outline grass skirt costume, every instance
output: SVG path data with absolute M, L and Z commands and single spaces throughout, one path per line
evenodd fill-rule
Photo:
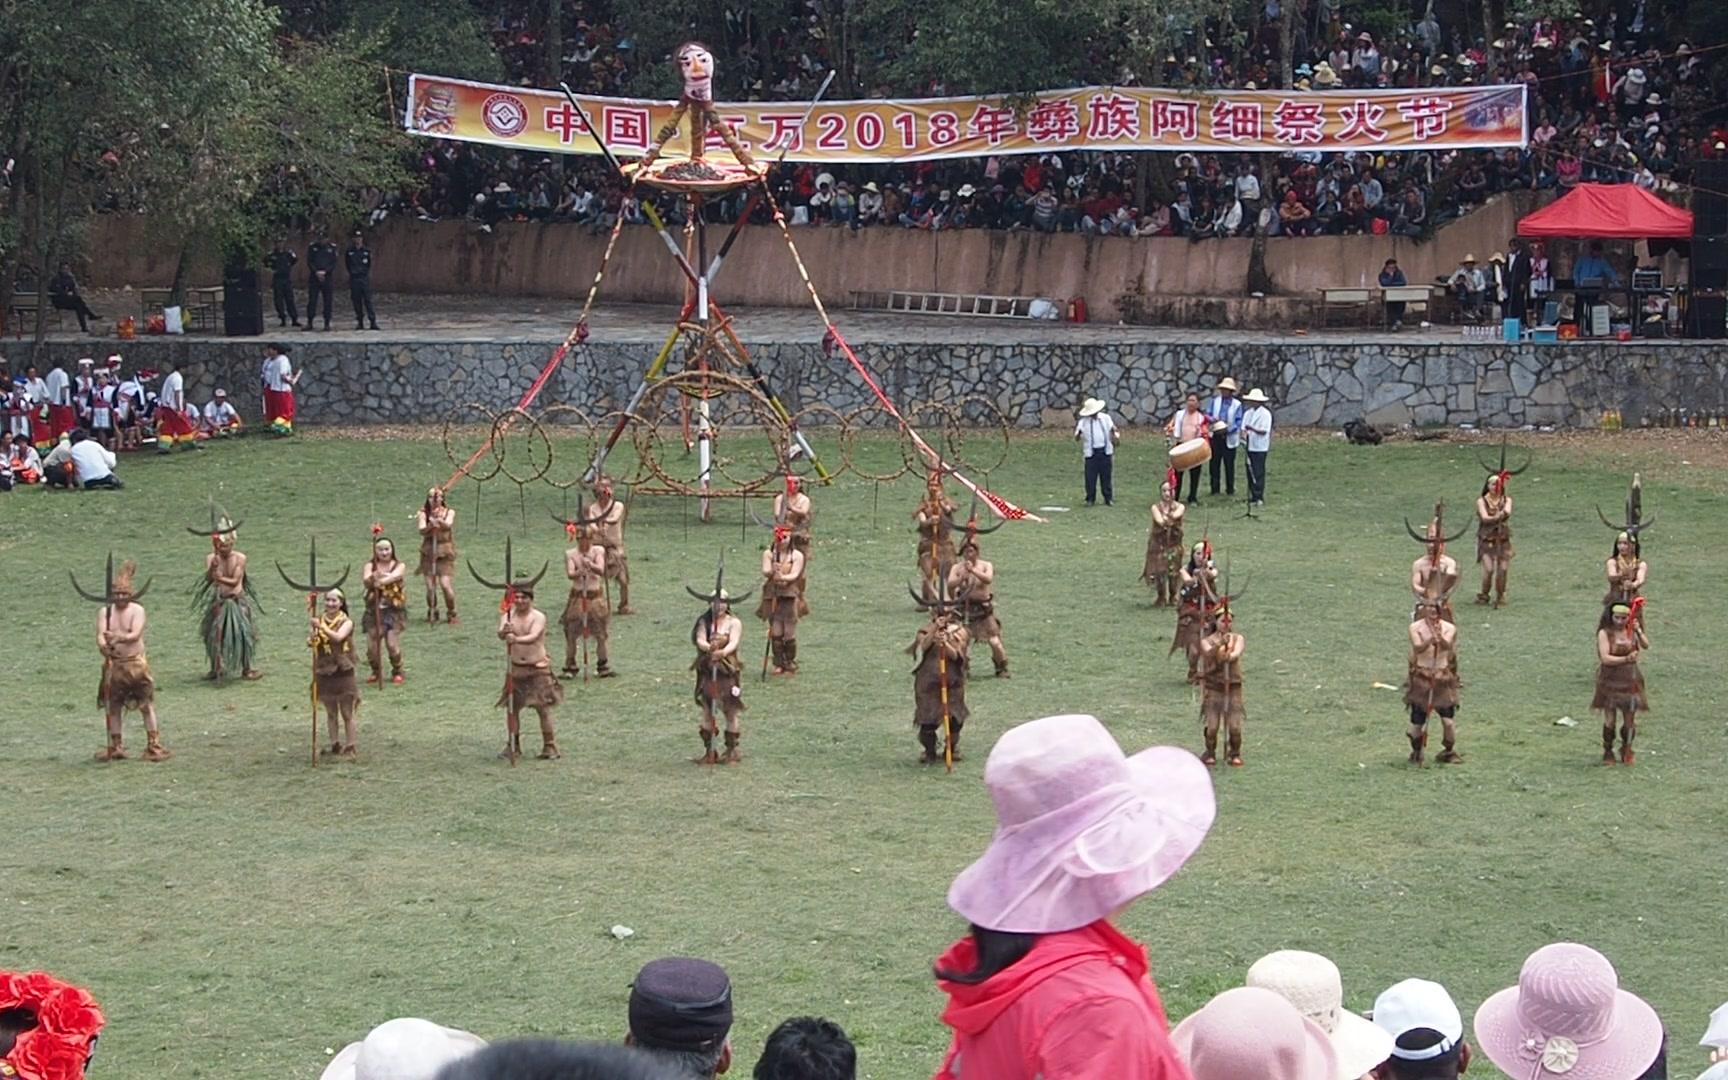
M 714 709 L 721 710 L 730 703 L 738 712 L 746 711 L 746 707 L 741 698 L 741 675 L 742 665 L 736 653 L 713 659 L 700 653 L 690 667 L 697 673 L 693 700 L 698 705 L 704 705 L 711 701 Z
M 201 616 L 200 631 L 212 672 L 243 674 L 255 670 L 258 640 L 255 613 L 258 597 L 248 574 L 243 581 L 241 597 L 219 597 L 214 582 L 207 576 L 200 580 L 194 591 L 193 611 Z
M 562 704 L 564 696 L 561 684 L 549 666 L 521 665 L 512 663 L 510 679 L 496 704 L 505 707 L 512 712 L 519 712 L 525 708 L 553 707 Z

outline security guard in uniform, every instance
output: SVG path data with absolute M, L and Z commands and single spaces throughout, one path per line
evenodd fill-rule
M 330 329 L 330 321 L 333 314 L 333 294 L 334 274 L 337 263 L 338 247 L 329 240 L 327 232 L 321 229 L 308 251 L 308 265 L 309 269 L 307 315 L 305 329 L 311 330 L 318 313 L 320 296 L 323 301 L 324 330 Z
M 366 329 L 362 319 L 370 323 L 370 330 L 379 330 L 372 301 L 370 281 L 371 253 L 364 243 L 362 232 L 357 229 L 352 233 L 351 242 L 344 255 L 357 330 Z
M 286 326 L 291 321 L 295 327 L 300 326 L 297 303 L 292 290 L 292 271 L 299 257 L 279 238 L 274 247 L 266 257 L 266 265 L 271 271 L 274 306 L 281 326 Z

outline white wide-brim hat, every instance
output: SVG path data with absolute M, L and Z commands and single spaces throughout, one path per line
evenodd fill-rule
M 1079 411 L 1079 418 L 1086 418 L 1102 412 L 1106 407 L 1106 402 L 1096 398 L 1086 398 Z
M 1298 950 L 1281 950 L 1266 955 L 1251 965 L 1244 984 L 1270 990 L 1289 1001 L 1298 1011 L 1326 1031 L 1338 1061 L 1336 1080 L 1356 1080 L 1382 1064 L 1392 1053 L 1395 1041 L 1389 1032 L 1364 1017 L 1344 1008 L 1342 980 L 1336 964 L 1324 955 Z
M 399 1018 L 379 1024 L 361 1041 L 347 1045 L 330 1061 L 319 1080 L 434 1080 L 445 1067 L 486 1047 L 486 1041 L 466 1031 L 447 1028 L 419 1018 Z
M 947 895 L 950 908 L 974 925 L 1007 933 L 1054 933 L 1080 928 L 1109 916 L 1168 880 L 1199 847 L 1214 820 L 1216 805 L 1209 771 L 1190 751 L 1173 747 L 1154 747 L 1129 757 L 1094 716 L 1079 714 L 1048 717 L 1013 727 L 998 740 L 987 760 L 984 779 L 996 808 L 998 826 L 984 854 L 956 877 Z
M 1243 401 L 1251 403 L 1267 403 L 1269 399 L 1260 388 L 1257 387 L 1252 389 L 1244 396 Z
M 1239 386 L 1233 378 L 1226 376 L 1217 383 L 1217 389 L 1222 390 L 1228 390 L 1235 392 L 1239 390 Z

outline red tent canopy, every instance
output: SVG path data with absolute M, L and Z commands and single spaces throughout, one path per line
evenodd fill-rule
M 1570 192 L 1551 204 L 1521 219 L 1517 229 L 1519 237 L 1590 237 L 1635 239 L 1656 238 L 1689 239 L 1693 234 L 1693 213 L 1665 203 L 1650 193 L 1631 184 L 1579 184 Z

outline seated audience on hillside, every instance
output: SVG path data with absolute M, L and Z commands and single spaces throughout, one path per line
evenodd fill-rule
M 113 471 L 116 464 L 115 454 L 90 438 L 83 429 L 75 429 L 56 445 L 43 462 L 43 472 L 48 486 L 71 488 L 96 488 L 119 489 L 125 486 Z

